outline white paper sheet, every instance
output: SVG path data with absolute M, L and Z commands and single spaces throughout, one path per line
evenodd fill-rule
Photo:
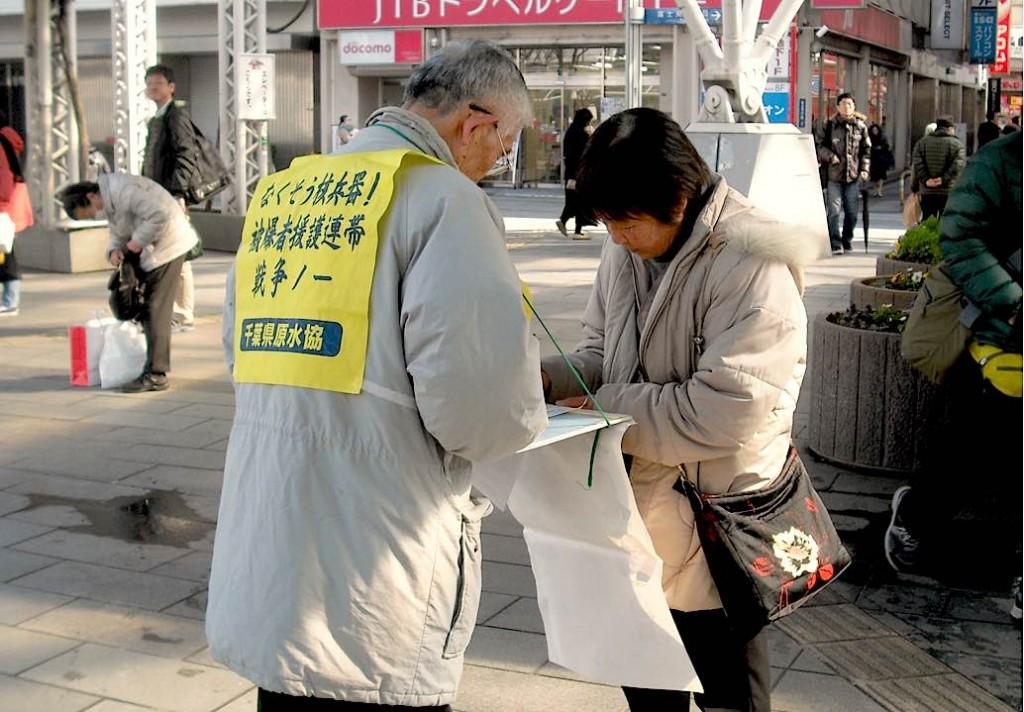
M 497 505 L 507 509 L 524 527 L 524 536 L 529 549 L 548 646 L 549 659 L 594 682 L 641 687 L 702 691 L 673 621 L 661 588 L 662 566 L 635 504 L 622 459 L 621 438 L 633 421 L 626 416 L 608 416 L 616 424 L 609 428 L 600 414 L 575 411 L 551 418 L 551 424 L 533 445 L 499 462 L 474 466 L 474 485 Z M 600 432 L 591 487 L 587 485 L 594 433 Z

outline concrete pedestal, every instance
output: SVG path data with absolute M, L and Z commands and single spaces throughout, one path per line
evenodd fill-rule
M 111 268 L 104 255 L 109 233 L 108 229 L 105 225 L 101 227 L 90 227 L 82 229 L 70 229 L 63 227 L 48 229 L 38 226 L 34 226 L 18 235 L 16 245 L 18 261 L 22 267 L 31 268 L 52 272 L 73 273 L 107 270 Z

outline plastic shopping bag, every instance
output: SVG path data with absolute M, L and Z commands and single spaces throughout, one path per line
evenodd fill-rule
M 104 342 L 104 332 L 107 327 L 119 323 L 112 317 L 101 318 L 96 317 L 79 324 L 72 324 L 68 329 L 70 348 L 70 384 L 76 386 L 100 386 L 100 377 L 99 364 Z
M 142 327 L 136 322 L 120 321 L 106 327 L 99 365 L 101 387 L 105 389 L 118 387 L 136 378 L 142 373 L 146 359 L 146 340 Z

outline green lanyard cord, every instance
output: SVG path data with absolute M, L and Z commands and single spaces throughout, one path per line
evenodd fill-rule
M 594 406 L 598 410 L 605 421 L 607 427 L 612 426 L 607 414 L 596 400 L 594 394 L 589 390 L 582 377 L 550 330 L 542 319 L 527 295 L 523 293 L 523 298 L 532 313 L 544 329 L 548 337 L 560 354 L 578 383 Z M 593 484 L 593 473 L 595 460 L 602 428 L 595 432 L 591 450 L 587 483 L 587 489 L 591 489 Z

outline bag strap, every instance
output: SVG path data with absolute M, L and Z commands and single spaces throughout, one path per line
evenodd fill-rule
M 605 422 L 605 427 L 612 427 L 607 414 L 597 401 L 595 396 L 590 390 L 556 338 L 538 313 L 529 296 L 524 292 L 521 297 L 541 325 L 569 368 L 570 371 L 596 409 L 601 415 Z M 595 431 L 591 449 L 587 485 L 588 489 L 592 488 L 594 466 L 599 439 L 602 428 Z
M 6 137 L 0 134 L 0 143 L 6 156 L 10 169 L 16 178 L 21 180 L 16 182 L 24 182 L 21 165 L 13 146 Z

